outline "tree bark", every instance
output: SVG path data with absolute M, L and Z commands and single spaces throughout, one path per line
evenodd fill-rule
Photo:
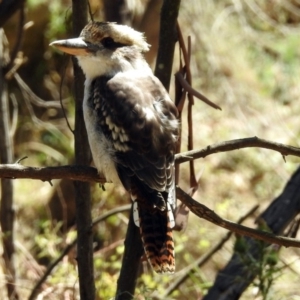
M 0 28 L 3 27 L 3 26 L 10 17 L 19 9 L 24 5 L 25 1 L 26 0 L 4 0 L 0 1 Z
M 242 294 L 255 278 L 257 274 L 255 272 L 256 268 L 250 268 L 241 261 L 241 254 L 237 253 L 234 253 L 231 259 L 224 269 L 219 272 L 213 285 L 203 300 L 232 300 L 239 299 Z M 282 192 L 261 215 L 259 219 L 263 219 L 274 234 L 282 234 L 284 230 L 288 225 L 300 211 L 300 168 L 298 168 L 289 181 Z M 260 255 L 261 243 L 260 241 L 250 238 L 245 238 L 246 242 L 247 255 L 251 256 L 254 259 L 258 260 Z M 264 247 L 271 245 L 264 242 Z
M 13 228 L 14 222 L 13 199 L 13 185 L 11 179 L 1 179 L 1 205 L 0 220 L 2 232 L 3 252 L 3 258 L 5 265 L 5 269 L 7 284 L 7 291 L 9 299 L 19 299 L 16 291 L 15 270 L 13 261 L 14 247 L 14 241 Z M 3 29 L 0 27 L 0 107 L 0 160 L 2 164 L 8 163 L 12 163 L 13 159 L 13 146 L 10 133 L 9 122 L 9 111 L 7 87 L 6 80 L 4 74 L 4 69 L 9 62 L 8 45 Z
M 161 11 L 160 25 L 159 42 L 158 52 L 155 70 L 155 74 L 160 80 L 166 89 L 169 90 L 173 61 L 175 45 L 177 38 L 176 26 L 178 14 L 179 14 L 180 0 L 164 0 Z
M 131 207 L 130 217 L 125 241 L 125 248 L 123 256 L 122 266 L 120 274 L 117 285 L 116 300 L 130 300 L 134 298 L 134 293 L 139 270 L 141 257 L 144 251 L 142 245 L 140 233 L 138 227 L 134 224 L 133 217 L 133 212 Z
M 90 187 L 89 183 L 76 181 L 74 182 L 75 192 L 76 214 L 76 221 L 78 238 L 77 243 L 77 257 L 79 278 L 80 298 L 86 300 L 95 300 L 95 290 L 93 266 L 93 238 L 91 224 L 92 224 L 91 209 L 91 200 Z M 83 111 L 82 106 L 84 91 L 84 76 L 82 71 L 78 64 L 77 59 L 73 57 L 74 79 L 75 107 L 75 160 L 76 164 L 90 165 L 91 158 L 83 116 Z M 87 22 L 87 2 L 84 0 L 72 0 L 73 14 L 73 34 L 77 37 Z
M 103 1 L 105 17 L 107 21 L 111 22 L 115 22 L 119 24 L 131 25 L 132 15 L 127 3 L 127 0 L 105 0 Z

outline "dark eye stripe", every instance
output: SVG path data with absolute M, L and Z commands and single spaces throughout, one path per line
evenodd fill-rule
M 113 49 L 126 46 L 125 44 L 120 43 L 116 42 L 110 37 L 105 37 L 107 38 L 103 38 L 101 42 L 104 47 L 109 49 Z

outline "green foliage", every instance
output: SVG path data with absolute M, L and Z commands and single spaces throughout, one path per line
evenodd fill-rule
M 237 237 L 236 242 L 234 246 L 234 250 L 236 254 L 238 254 L 240 259 L 243 263 L 246 269 L 252 274 L 256 274 L 256 278 L 252 284 L 252 285 L 258 289 L 258 293 L 260 294 L 263 300 L 268 300 L 272 286 L 277 278 L 281 275 L 282 268 L 278 266 L 279 256 L 279 247 L 275 245 L 266 246 L 265 242 L 257 241 L 256 246 L 257 257 L 253 257 L 248 250 L 248 245 L 244 237 Z
M 47 7 L 50 13 L 50 18 L 48 28 L 46 32 L 45 31 L 45 36 L 50 40 L 55 37 L 64 35 L 67 31 L 67 26 L 70 22 L 71 5 L 71 1 L 63 1 L 55 0 L 51 1 L 41 0 L 28 0 L 28 7 L 33 10 L 37 7 L 42 5 Z
M 53 259 L 57 257 L 59 255 L 60 251 L 59 247 L 61 244 L 63 240 L 60 233 L 61 223 L 57 223 L 53 228 L 53 223 L 49 220 L 40 220 L 39 224 L 40 232 L 40 233 L 35 235 L 34 238 L 35 244 L 38 250 L 37 253 L 38 258 L 42 258 Z

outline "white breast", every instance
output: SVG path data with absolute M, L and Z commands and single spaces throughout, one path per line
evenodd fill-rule
M 95 165 L 99 172 L 99 173 L 103 173 L 105 177 L 108 182 L 113 182 L 119 184 L 120 180 L 117 172 L 114 157 L 114 151 L 112 147 L 112 143 L 107 139 L 97 124 L 99 124 L 99 120 L 95 110 L 92 107 L 88 106 L 89 90 L 90 85 L 91 81 L 87 79 L 85 83 L 85 89 L 83 105 L 83 109 L 84 119 L 88 137 L 90 147 Z

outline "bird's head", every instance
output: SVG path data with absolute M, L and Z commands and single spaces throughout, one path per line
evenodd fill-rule
M 54 41 L 50 45 L 55 47 L 64 52 L 73 55 L 77 57 L 81 67 L 88 78 L 93 78 L 102 75 L 108 75 L 133 69 L 147 68 L 142 53 L 148 51 L 150 46 L 145 40 L 144 35 L 128 26 L 109 22 L 91 22 L 85 26 L 78 38 Z

